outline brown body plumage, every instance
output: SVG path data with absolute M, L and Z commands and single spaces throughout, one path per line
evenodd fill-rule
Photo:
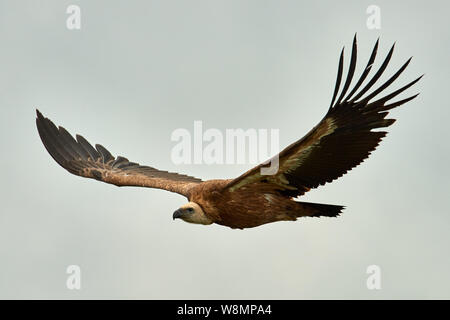
M 231 180 L 211 180 L 203 182 L 192 188 L 189 197 L 189 201 L 200 204 L 206 216 L 214 223 L 235 228 L 249 228 L 272 222 L 281 221 L 295 221 L 298 217 L 307 216 L 337 216 L 343 208 L 342 206 L 327 205 L 298 202 L 289 197 L 283 196 L 275 189 L 270 184 L 264 183 L 241 188 L 238 192 L 231 191 L 227 186 L 233 181 Z
M 355 36 L 347 77 L 340 92 L 343 69 L 343 50 L 340 58 L 336 85 L 331 104 L 325 117 L 306 136 L 287 147 L 278 156 L 279 170 L 274 175 L 265 175 L 261 173 L 262 164 L 252 169 L 235 179 L 202 181 L 193 177 L 164 171 L 130 162 L 125 158 L 112 156 L 110 152 L 100 145 L 93 147 L 82 137 L 77 135 L 75 140 L 63 127 L 57 127 L 37 110 L 36 122 L 40 136 L 47 150 L 60 165 L 73 174 L 94 179 L 119 186 L 137 186 L 163 189 L 181 194 L 187 197 L 189 202 L 174 212 L 173 218 L 180 218 L 187 222 L 207 225 L 213 223 L 235 228 L 249 228 L 276 221 L 295 221 L 298 217 L 309 216 L 318 217 L 322 216 L 335 217 L 343 210 L 342 206 L 300 202 L 293 200 L 310 190 L 338 178 L 366 159 L 388 132 L 372 130 L 390 126 L 395 120 L 386 118 L 388 111 L 415 98 L 417 95 L 392 103 L 387 103 L 392 99 L 418 81 L 420 77 L 399 89 L 377 100 L 371 101 L 393 83 L 409 64 L 410 59 L 390 78 L 380 86 L 368 94 L 385 70 L 391 58 L 393 51 L 392 47 L 383 63 L 372 78 L 362 86 L 373 66 L 378 46 L 377 41 L 368 62 L 359 79 L 349 92 L 356 66 L 356 38 Z

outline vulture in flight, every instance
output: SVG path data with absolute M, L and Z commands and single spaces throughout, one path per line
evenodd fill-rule
M 65 128 L 57 126 L 37 110 L 36 124 L 41 139 L 46 149 L 57 163 L 72 174 L 101 181 L 118 186 L 133 186 L 164 189 L 184 196 L 190 201 L 173 212 L 173 219 L 179 218 L 187 222 L 208 225 L 213 223 L 239 229 L 254 227 L 277 221 L 294 221 L 300 217 L 336 217 L 343 211 L 343 206 L 295 201 L 295 199 L 311 189 L 335 180 L 365 160 L 378 145 L 387 132 L 372 129 L 384 128 L 393 124 L 396 120 L 386 118 L 389 111 L 415 98 L 417 94 L 401 100 L 391 101 L 398 95 L 416 83 L 421 77 L 388 94 L 380 96 L 400 75 L 407 67 L 411 59 L 407 60 L 400 69 L 381 85 L 375 86 L 388 65 L 393 53 L 393 45 L 380 67 L 369 77 L 376 57 L 379 41 L 377 40 L 367 63 L 355 84 L 351 86 L 357 62 L 357 43 L 354 37 L 348 71 L 342 86 L 344 58 L 344 48 L 340 56 L 336 83 L 330 106 L 322 120 L 302 138 L 288 146 L 277 155 L 279 167 L 275 174 L 268 175 L 262 174 L 261 169 L 266 163 L 258 165 L 234 179 L 212 180 L 205 181 L 191 176 L 164 171 L 132 162 L 121 156 L 114 157 L 103 145 L 96 144 L 94 148 L 86 139 L 79 135 L 74 138 Z

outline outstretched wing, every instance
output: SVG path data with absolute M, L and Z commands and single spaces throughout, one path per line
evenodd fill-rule
M 279 168 L 277 173 L 273 175 L 262 175 L 260 169 L 266 164 L 261 164 L 233 180 L 227 186 L 228 190 L 233 191 L 254 183 L 268 183 L 280 192 L 293 197 L 301 195 L 309 190 L 336 179 L 363 162 L 378 145 L 387 132 L 383 131 L 371 131 L 375 129 L 387 127 L 394 123 L 395 119 L 386 119 L 389 110 L 399 106 L 415 98 L 417 94 L 399 101 L 387 103 L 392 99 L 419 81 L 420 77 L 399 89 L 381 98 L 371 101 L 391 85 L 409 65 L 410 59 L 391 77 L 384 83 L 369 94 L 366 94 L 374 85 L 386 69 L 392 55 L 394 47 L 393 45 L 384 61 L 376 73 L 361 90 L 359 90 L 372 68 L 378 48 L 378 39 L 375 45 L 366 67 L 355 85 L 348 93 L 355 70 L 357 57 L 356 35 L 353 41 L 351 59 L 347 76 L 341 92 L 338 97 L 343 71 L 343 60 L 344 48 L 341 52 L 336 83 L 332 101 L 328 111 L 324 118 L 304 137 L 286 148 L 278 154 Z
M 55 161 L 72 174 L 101 181 L 119 186 L 133 186 L 155 188 L 162 189 L 181 194 L 189 198 L 189 190 L 196 185 L 201 182 L 201 180 L 190 176 L 163 171 L 147 166 L 142 166 L 137 163 L 129 162 L 126 158 L 119 156 L 116 158 L 105 148 L 98 144 L 94 147 L 85 139 L 81 135 L 76 135 L 76 140 L 62 127 L 57 128 L 52 121 L 45 117 L 37 110 L 37 117 L 36 122 L 39 134 L 44 145 Z

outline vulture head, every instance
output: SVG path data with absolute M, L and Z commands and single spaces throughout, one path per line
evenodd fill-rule
M 202 209 L 197 203 L 193 202 L 188 202 L 188 203 L 182 206 L 173 213 L 173 218 L 174 220 L 178 218 L 183 220 L 186 222 L 198 224 L 208 225 L 212 223 L 212 221 L 205 215 L 203 210 Z

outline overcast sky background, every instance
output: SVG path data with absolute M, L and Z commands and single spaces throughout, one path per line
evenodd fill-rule
M 450 280 L 449 129 L 450 107 L 448 103 L 449 50 L 448 3 L 415 1 L 110 1 L 0 1 L 0 132 L 2 177 L 0 227 L 0 298 L 142 298 L 211 299 L 418 298 L 450 298 Z M 35 125 L 35 107 L 73 134 L 80 133 L 92 143 L 101 143 L 115 155 L 120 154 L 136 162 L 207 179 L 236 177 L 252 165 L 176 165 L 171 162 L 171 134 L 177 127 L 192 130 L 194 120 L 202 120 L 205 128 L 280 129 L 281 148 L 300 138 L 318 122 L 327 110 L 334 86 L 339 54 L 343 44 L 349 49 L 354 33 L 358 32 L 359 54 L 358 75 L 367 61 L 376 38 L 381 35 L 378 66 L 394 41 L 398 43 L 384 80 L 412 55 L 413 61 L 395 85 L 395 89 L 425 72 L 425 78 L 401 97 L 421 92 L 417 99 L 391 113 L 398 121 L 389 129 L 390 133 L 371 158 L 336 182 L 308 193 L 302 200 L 348 206 L 339 219 L 312 219 L 270 224 L 242 231 L 215 225 L 205 227 L 172 220 L 172 212 L 187 200 L 175 193 L 141 188 L 120 188 L 71 175 L 54 162 L 41 143 Z M 366 289 L 366 267 L 375 264 L 382 270 L 382 290 Z M 82 290 L 66 289 L 66 267 L 79 264 L 82 274 Z M 81 30 L 66 29 L 66 7 L 72 3 L 81 6 Z M 368 30 L 366 8 L 373 3 L 381 7 L 381 30 Z

